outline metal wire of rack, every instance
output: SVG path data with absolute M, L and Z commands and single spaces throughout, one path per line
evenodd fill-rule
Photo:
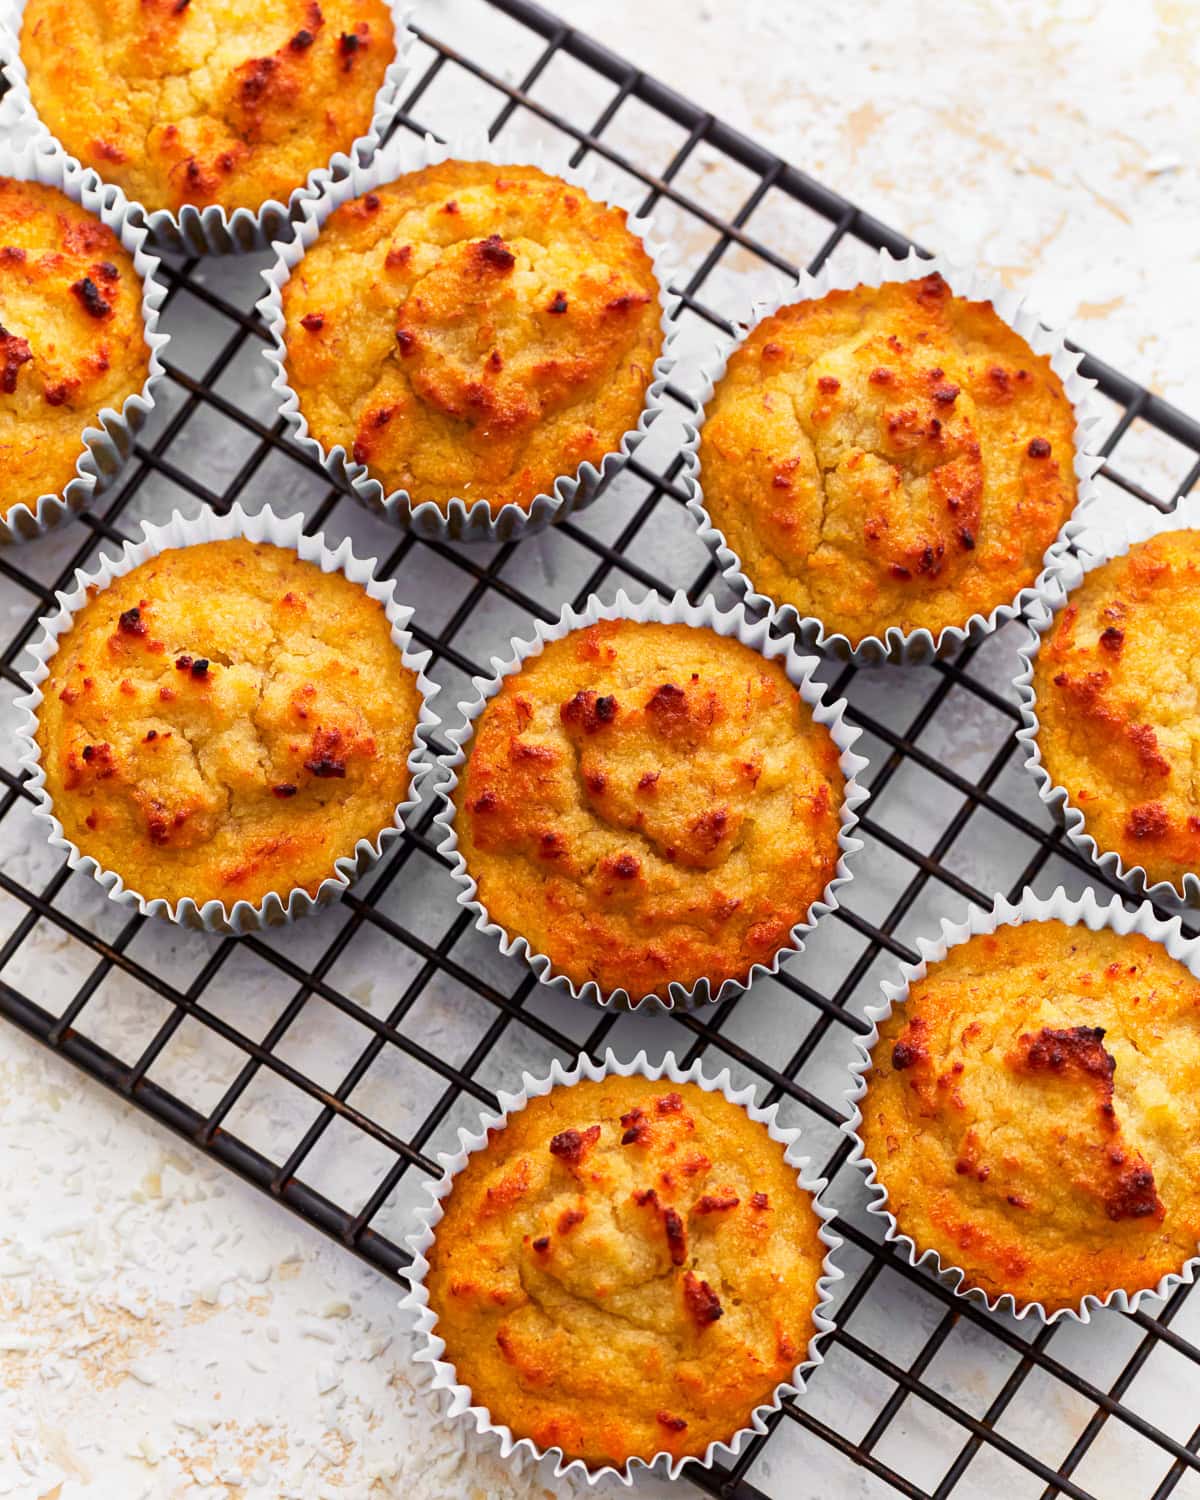
M 876 1242 L 837 1134 L 848 1036 L 866 1031 L 860 1007 L 878 972 L 913 954 L 907 934 L 928 928 L 948 902 L 989 901 L 997 863 L 980 861 L 981 845 L 998 848 L 1011 890 L 1059 879 L 1105 887 L 1105 878 L 1066 846 L 1022 784 L 1015 753 L 1011 650 L 991 641 L 943 663 L 893 676 L 830 668 L 825 675 L 867 734 L 872 796 L 860 829 L 869 842 L 844 905 L 760 1002 L 759 989 L 739 1003 L 656 1021 L 555 1008 L 529 974 L 476 946 L 433 847 L 429 808 L 378 873 L 284 944 L 267 936 L 200 940 L 186 964 L 158 961 L 140 918 L 87 905 L 67 867 L 2 860 L 0 886 L 11 918 L 0 946 L 0 1015 L 399 1282 L 405 1274 L 403 1194 L 437 1167 L 432 1150 L 512 1077 L 505 1050 L 544 1057 L 654 1044 L 730 1066 L 768 1102 L 782 1100 L 823 1144 L 851 1264 L 828 1360 L 807 1397 L 789 1403 L 732 1464 L 689 1473 L 690 1484 L 738 1500 L 772 1495 L 770 1456 L 782 1430 L 867 1472 L 874 1492 L 940 1500 L 954 1492 L 1093 1496 L 1080 1475 L 1112 1427 L 1144 1447 L 1147 1500 L 1200 1489 L 1200 1425 L 1179 1435 L 1152 1420 L 1129 1395 L 1140 1373 L 1165 1349 L 1194 1384 L 1200 1351 L 1184 1334 L 1189 1287 L 1180 1287 L 1158 1312 L 1098 1318 L 1085 1344 L 1061 1327 L 1037 1330 L 980 1312 Z M 526 41 L 531 63 L 517 86 L 423 29 L 419 62 L 398 129 L 438 129 L 468 83 L 487 97 L 493 136 L 519 116 L 566 137 L 640 186 L 642 212 L 666 207 L 699 227 L 708 244 L 679 282 L 684 315 L 725 333 L 731 328 L 709 294 L 726 257 L 790 273 L 795 245 L 757 230 L 769 202 L 804 210 L 814 242 L 808 269 L 855 245 L 905 252 L 912 242 L 529 0 L 477 0 Z M 120 487 L 56 542 L 0 553 L 0 584 L 15 623 L 0 652 L 0 681 L 19 691 L 18 660 L 55 595 L 104 543 L 120 543 L 160 490 L 223 512 L 237 500 L 274 499 L 267 476 L 302 476 L 307 530 L 346 528 L 354 504 L 284 437 L 283 423 L 226 394 L 227 375 L 263 337 L 248 294 L 193 259 L 166 266 L 171 305 L 189 299 L 206 313 L 213 342 L 185 364 L 169 349 L 167 415 L 144 438 Z M 381 571 L 406 583 L 431 572 L 450 601 L 440 613 L 417 610 L 414 633 L 431 650 L 448 699 L 528 617 L 555 618 L 563 602 L 617 586 L 710 592 L 715 570 L 693 537 L 669 549 L 687 574 L 645 564 L 687 534 L 676 455 L 645 447 L 622 478 L 620 493 L 536 542 L 478 550 L 388 538 Z M 1169 511 L 1200 479 L 1200 424 L 1096 358 L 1083 365 L 1113 405 L 1102 477 L 1133 502 Z M 311 1114 L 307 1129 L 268 1151 L 237 1124 L 242 1101 L 264 1078 L 303 1095 Z M 1065 1393 L 1076 1416 L 1068 1451 L 1041 1457 L 1005 1433 L 1005 1420 L 1032 1391 Z M 229 1080 L 214 1098 L 200 1098 L 161 1065 L 184 1027 L 218 1041 L 232 1058 Z M 50 926 L 82 956 L 73 994 L 54 1008 L 20 955 L 38 926 Z M 329 1080 L 292 1048 L 317 1003 L 360 1036 L 351 1065 Z M 219 998 L 242 960 L 269 970 L 285 998 L 259 1038 Z M 1167 437 L 1183 471 L 1164 495 L 1126 473 L 1118 449 L 1135 427 Z M 425 1080 L 404 1129 L 359 1100 L 373 1068 L 389 1059 Z M 421 1032 L 430 993 L 443 985 L 477 1009 L 473 1045 L 461 1056 Z M 88 1024 L 113 976 L 132 984 L 161 1022 L 141 1039 Z M 385 1166 L 354 1199 L 313 1165 L 332 1141 L 369 1140 Z M 955 1389 L 938 1362 L 963 1332 L 982 1347 L 995 1377 L 983 1398 Z M 671 130 L 676 148 L 658 171 L 613 139 L 631 110 Z M 397 975 L 381 1014 L 338 977 L 357 944 Z M 918 1409 L 936 1428 L 941 1464 L 914 1477 L 890 1437 Z M 171 452 L 193 425 L 245 454 L 217 489 L 202 479 L 211 449 L 186 462 Z M 745 185 L 734 210 L 713 208 L 688 173 L 702 154 Z M 955 766 L 939 750 L 946 723 L 967 713 L 991 727 L 977 753 Z M 21 777 L 0 765 L 0 829 L 19 844 L 30 797 Z M 572 110 L 549 104 L 539 87 L 552 68 L 573 68 Z M 888 1283 L 893 1322 L 878 1323 L 871 1300 Z M 597 89 L 606 96 L 591 120 L 577 118 Z M 854 1400 L 865 1384 L 880 1394 L 869 1412 Z M 1116 1363 L 1097 1354 L 1099 1339 L 1120 1352 Z M 781 1051 L 778 1028 L 788 1027 L 795 1044 Z

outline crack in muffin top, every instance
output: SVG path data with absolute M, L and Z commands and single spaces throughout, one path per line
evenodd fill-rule
M 1039 575 L 1043 556 L 1075 505 L 1074 412 L 1047 357 L 1040 356 L 986 304 L 959 299 L 936 273 L 919 281 L 839 291 L 784 307 L 761 322 L 731 357 L 707 409 L 700 450 L 704 503 L 755 589 L 857 643 L 894 627 L 938 632 L 1010 601 Z
M 287 373 L 311 433 L 327 450 L 339 444 L 384 486 L 445 507 L 453 497 L 526 507 L 586 461 L 598 465 L 637 424 L 662 344 L 659 288 L 650 258 L 621 210 L 592 201 L 583 191 L 533 167 L 450 161 L 410 173 L 335 210 L 283 289 Z
M 97 424 L 101 409 L 121 406 L 126 398 L 142 389 L 150 369 L 141 308 L 143 286 L 131 259 L 112 230 L 54 187 L 0 176 L 0 514 L 21 502 L 31 506 L 41 494 L 59 494 L 75 476 L 85 427 Z
M 817 1214 L 778 1144 L 736 1104 L 695 1085 L 614 1077 L 555 1088 L 512 1116 L 456 1177 L 431 1247 L 426 1285 L 455 1374 L 498 1424 L 595 1466 L 667 1451 L 680 1458 L 731 1436 L 802 1360 L 811 1336 L 824 1254 Z
M 285 200 L 309 175 L 368 131 L 387 68 L 397 54 L 390 8 L 383 0 L 260 0 L 249 6 L 234 0 L 27 0 L 19 42 L 32 101 L 41 119 L 69 152 L 150 210 L 177 210 L 184 204 L 256 210 L 268 199 Z
M 782 663 L 706 628 L 618 619 L 597 623 L 551 643 L 507 677 L 476 722 L 455 796 L 459 848 L 490 918 L 531 944 L 577 985 L 593 979 L 604 992 L 623 987 L 636 998 L 707 977 L 714 987 L 773 959 L 835 874 L 844 786 L 836 744 L 791 684 Z
M 394 641 L 382 604 L 340 573 L 326 573 L 288 549 L 236 539 L 168 550 L 94 593 L 59 641 L 38 712 L 37 739 L 53 809 L 69 839 L 146 899 L 259 902 L 273 890 L 285 901 L 294 887 L 314 894 L 340 857 L 353 855 L 359 839 L 375 840 L 409 792 L 408 760 L 420 709 L 420 690 Z

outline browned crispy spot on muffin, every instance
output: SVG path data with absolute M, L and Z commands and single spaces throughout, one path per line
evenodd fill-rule
M 579 1165 L 585 1154 L 600 1138 L 600 1126 L 594 1125 L 583 1132 L 572 1129 L 562 1132 L 551 1139 L 549 1146 L 550 1153 L 569 1165 Z
M 284 201 L 309 175 L 368 130 L 387 67 L 397 55 L 391 13 L 385 0 L 261 0 L 252 5 L 226 0 L 27 0 L 19 45 L 37 112 L 68 151 L 151 210 L 213 204 L 255 210 L 269 199 Z
M 605 991 L 622 986 L 638 997 L 706 976 L 714 986 L 773 958 L 836 872 L 843 783 L 832 736 L 814 720 L 782 668 L 734 640 L 686 626 L 610 621 L 566 636 L 509 676 L 477 721 L 455 798 L 459 847 L 492 919 L 526 939 L 578 984 L 593 978 Z M 645 1122 L 629 1121 L 630 1143 L 637 1142 Z
M 689 1083 L 671 1088 L 634 1076 L 557 1088 L 516 1113 L 456 1177 L 431 1248 L 426 1283 L 447 1357 L 476 1400 L 516 1433 L 598 1465 L 667 1450 L 675 1454 L 702 1453 L 710 1442 L 731 1435 L 799 1362 L 810 1338 L 823 1252 L 816 1214 L 775 1142 L 738 1107 Z M 599 1122 L 599 1135 L 577 1172 L 566 1173 L 550 1142 L 589 1135 Z M 620 1144 L 627 1120 L 650 1125 L 649 1134 L 635 1152 Z M 710 1166 L 688 1176 L 677 1169 L 683 1157 L 705 1158 Z M 506 1188 L 516 1178 L 523 1184 L 519 1197 Z M 752 1206 L 770 1195 L 771 1213 Z
M 334 213 L 283 292 L 288 372 L 314 436 L 328 447 L 341 444 L 385 486 L 444 507 L 453 497 L 526 507 L 586 461 L 598 466 L 638 421 L 662 342 L 658 287 L 650 258 L 619 210 L 594 202 L 577 189 L 532 167 L 451 161 L 411 173 Z M 323 319 L 320 339 L 304 332 L 313 314 Z
M 1084 1081 L 1096 1105 L 1101 1132 L 1112 1137 L 1108 1151 L 1101 1156 L 1099 1181 L 1109 1219 L 1152 1216 L 1160 1222 L 1165 1212 L 1156 1192 L 1152 1169 L 1141 1155 L 1130 1151 L 1122 1139 L 1114 1103 L 1115 1058 L 1102 1046 L 1105 1034 L 1103 1026 L 1059 1028 L 1044 1027 L 1037 1035 L 1022 1034 L 1010 1061 L 1015 1070 L 1064 1078 L 1074 1076 Z
M 710 404 L 702 433 L 701 458 L 705 504 L 757 589 L 857 641 L 893 627 L 938 631 L 1010 601 L 1038 576 L 1043 556 L 1074 504 L 1073 445 L 1074 413 L 1047 358 L 1038 355 L 985 304 L 957 299 L 937 274 L 912 283 L 858 288 L 786 307 L 764 320 L 732 356 Z
M 27 340 L 11 333 L 0 325 L 0 353 L 3 357 L 3 364 L 0 368 L 0 389 L 6 394 L 15 393 L 17 378 L 22 366 L 31 361 L 33 357 L 31 347 Z
M 1200 1211 L 1197 1083 L 1200 1079 L 1200 982 L 1155 942 L 1051 921 L 1005 928 L 956 947 L 912 986 L 908 999 L 881 1028 L 865 1100 L 861 1133 L 902 1231 L 966 1272 L 968 1285 L 1053 1309 L 1077 1305 L 1083 1296 L 1152 1286 L 1194 1254 L 1200 1235 Z M 920 1060 L 901 1066 L 915 1033 Z

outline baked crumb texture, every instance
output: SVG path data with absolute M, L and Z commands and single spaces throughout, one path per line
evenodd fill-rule
M 939 274 L 921 280 L 838 292 L 783 308 L 762 321 L 733 355 L 707 409 L 700 449 L 704 504 L 756 590 L 858 643 L 893 628 L 939 632 L 1011 602 L 1041 572 L 1043 557 L 1075 505 L 1074 412 L 1048 358 L 1039 355 L 986 304 L 956 298 Z
M 1200 626 L 1200 532 L 1184 530 L 1160 534 L 1087 573 L 1044 637 L 1034 663 L 1035 712 L 1039 720 L 1037 740 L 1045 770 L 1054 784 L 1064 787 L 1102 853 L 1116 851 L 1127 868 L 1142 866 L 1150 882 L 1170 881 L 1182 890 L 1185 874 L 1200 871 L 1200 792 L 1194 775 L 1200 755 L 1200 682 L 1195 645 Z
M 705 628 L 619 619 L 600 622 L 553 642 L 508 677 L 477 720 L 455 794 L 458 847 L 489 916 L 578 985 L 594 980 L 605 993 L 624 988 L 634 999 L 707 978 L 715 991 L 725 979 L 743 980 L 754 963 L 769 964 L 836 873 L 843 785 L 837 748 L 827 728 L 816 723 L 781 663 Z
M 126 398 L 142 389 L 150 369 L 141 308 L 144 286 L 114 232 L 54 187 L 0 176 L 0 513 L 5 515 L 20 502 L 32 508 L 42 494 L 60 494 L 75 476 L 85 427 L 97 425 L 100 411 L 108 406 L 119 410 Z
M 533 167 L 450 161 L 413 172 L 335 210 L 283 289 L 287 373 L 312 436 L 328 450 L 339 445 L 390 493 L 399 490 L 445 509 L 452 498 L 525 508 L 586 461 L 598 467 L 638 423 L 662 344 L 660 292 L 650 256 L 620 210 L 592 201 L 583 191 Z
M 268 893 L 315 892 L 339 859 L 390 825 L 409 788 L 408 760 L 420 709 L 420 688 L 393 641 L 383 606 L 339 573 L 325 573 L 290 550 L 236 539 L 168 550 L 93 595 L 61 639 L 43 687 L 36 736 L 51 801 L 67 838 L 146 899 L 259 903 Z
M 397 52 L 391 13 L 385 0 L 103 0 L 27 0 L 19 42 L 32 101 L 39 117 L 70 153 L 148 209 L 177 211 L 185 204 L 256 210 L 269 199 L 284 201 L 318 168 L 370 130 L 376 95 Z
M 694 1085 L 614 1077 L 554 1089 L 513 1115 L 456 1177 L 430 1251 L 426 1285 L 447 1359 L 495 1423 L 594 1466 L 657 1454 L 701 1455 L 711 1442 L 729 1439 L 807 1355 L 824 1253 L 813 1203 L 767 1130 L 722 1096 Z
M 881 1027 L 862 1108 L 860 1134 L 902 1233 L 967 1274 L 964 1286 L 1040 1304 L 1049 1312 L 1078 1305 L 1084 1296 L 1152 1288 L 1196 1254 L 1200 1237 L 1200 983 L 1159 945 L 1144 937 L 1048 921 L 1005 927 L 950 949 Z

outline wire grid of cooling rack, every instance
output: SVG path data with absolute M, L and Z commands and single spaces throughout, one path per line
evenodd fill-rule
M 282 934 L 212 940 L 126 916 L 45 851 L 22 778 L 0 765 L 0 1014 L 395 1279 L 404 1280 L 407 1210 L 436 1153 L 526 1065 L 539 1070 L 551 1057 L 643 1046 L 730 1068 L 810 1130 L 814 1158 L 832 1179 L 848 1275 L 825 1365 L 802 1401 L 790 1402 L 731 1465 L 688 1475 L 703 1491 L 743 1499 L 796 1493 L 780 1475 L 821 1458 L 824 1493 L 838 1493 L 837 1454 L 875 1492 L 925 1498 L 972 1494 L 1098 1495 L 1108 1435 L 1137 1448 L 1138 1498 L 1200 1492 L 1200 1427 L 1136 1398 L 1139 1378 L 1169 1355 L 1175 1387 L 1200 1379 L 1185 1286 L 1154 1313 L 1100 1316 L 1089 1329 L 1034 1329 L 968 1306 L 879 1244 L 838 1132 L 849 1037 L 867 1030 L 861 1007 L 938 916 L 997 891 L 1105 882 L 1060 839 L 1018 767 L 1013 626 L 950 662 L 892 673 L 825 667 L 824 676 L 864 730 L 872 797 L 860 827 L 867 844 L 841 910 L 821 925 L 803 957 L 740 1001 L 692 1015 L 636 1018 L 572 1007 L 493 952 L 459 909 L 430 834 L 430 807 L 391 857 L 336 908 Z M 350 533 L 417 608 L 413 629 L 445 687 L 442 712 L 511 636 L 596 592 L 686 589 L 693 599 L 722 590 L 687 518 L 667 421 L 598 506 L 521 547 L 458 548 L 399 539 L 363 512 L 287 441 L 271 407 L 254 304 L 258 262 L 185 262 L 167 265 L 168 391 L 120 486 L 82 523 L 0 557 L 0 608 L 8 617 L 0 671 L 7 697 L 19 690 L 19 659 L 59 587 L 145 517 L 268 500 L 336 538 Z M 525 0 L 476 0 L 459 46 L 423 30 L 400 129 L 446 131 L 472 125 L 569 141 L 620 179 L 631 205 L 664 216 L 679 250 L 682 317 L 700 332 L 727 333 L 760 269 L 777 274 L 911 242 L 591 40 Z M 1200 477 L 1200 425 L 1114 370 L 1088 359 L 1111 410 L 1102 479 L 1111 497 L 1169 511 Z M 498 25 L 529 62 L 515 86 L 478 61 Z M 1044 1450 L 1028 1437 L 1036 1408 L 1066 1411 Z M 1147 436 L 1162 438 L 1157 484 L 1134 477 Z M 199 1047 L 218 1048 L 224 1067 L 195 1066 Z M 49 933 L 55 946 L 54 984 L 41 956 Z M 913 1434 L 924 1435 L 923 1458 L 911 1463 Z M 787 1443 L 794 1468 L 773 1460 Z

